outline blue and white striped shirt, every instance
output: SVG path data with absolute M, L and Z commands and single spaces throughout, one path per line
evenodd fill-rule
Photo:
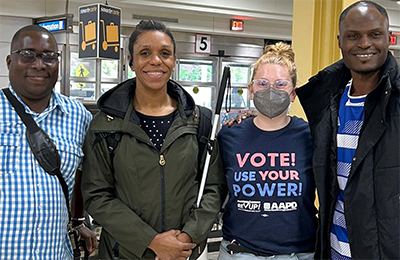
M 331 229 L 331 234 L 330 238 L 331 242 L 331 260 L 351 260 L 351 255 L 344 212 L 344 191 L 346 187 L 351 167 L 352 160 L 358 145 L 359 134 L 364 120 L 364 103 L 366 95 L 354 97 L 350 96 L 350 91 L 352 84 L 352 80 L 350 80 L 345 89 L 340 101 L 338 122 L 337 145 L 337 154 L 338 158 L 337 167 L 337 177 L 340 190 L 335 207 Z
M 0 224 L 0 259 L 15 260 L 19 259 L 46 260 L 72 259 L 72 249 L 67 234 L 68 214 L 62 188 L 56 176 L 51 176 L 39 166 L 30 149 L 26 137 L 26 128 L 16 112 L 2 91 L 0 91 Z M 36 122 L 51 138 L 57 147 L 61 160 L 61 171 L 69 189 L 69 194 L 71 199 L 75 177 L 75 173 L 83 157 L 82 144 L 92 116 L 80 102 L 68 98 L 53 91 L 48 107 L 43 112 L 39 114 L 31 110 L 24 104 L 26 112 L 31 115 Z M 10 91 L 15 95 L 15 92 L 9 84 Z M 17 97 L 22 104 L 21 98 Z

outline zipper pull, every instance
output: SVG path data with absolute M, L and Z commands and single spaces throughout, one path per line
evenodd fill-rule
M 113 116 L 107 115 L 107 116 L 107 121 L 110 122 L 113 120 L 115 119 L 112 117 Z
M 159 164 L 162 166 L 164 166 L 166 162 L 163 155 L 160 155 Z
M 197 122 L 198 118 L 198 114 L 194 111 L 193 113 L 194 119 L 193 118 L 194 122 Z

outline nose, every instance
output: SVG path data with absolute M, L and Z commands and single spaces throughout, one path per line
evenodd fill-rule
M 162 61 L 158 54 L 153 54 L 151 57 L 150 63 L 153 65 L 159 65 L 163 62 Z
M 359 43 L 358 41 L 358 46 L 361 48 L 365 49 L 370 47 L 371 45 L 371 41 L 368 35 L 362 35 L 360 38 Z
M 32 67 L 35 68 L 40 69 L 46 66 L 46 65 L 43 61 L 42 56 L 38 55 L 37 55 L 35 59 L 32 63 Z

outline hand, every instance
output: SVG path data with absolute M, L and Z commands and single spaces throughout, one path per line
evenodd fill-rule
M 157 256 L 156 259 L 169 260 L 186 260 L 192 253 L 192 249 L 197 245 L 193 243 L 180 242 L 177 238 L 181 232 L 177 230 L 172 230 L 156 235 L 147 247 L 154 251 Z
M 95 233 L 86 227 L 83 227 L 79 229 L 79 232 L 81 236 L 81 240 L 84 240 L 86 245 L 86 249 L 89 253 L 89 255 L 91 254 L 97 249 L 98 243 Z
M 187 243 L 191 243 L 192 241 L 191 237 L 186 233 L 185 232 L 181 232 L 177 237 L 177 238 L 180 242 Z
M 255 117 L 256 115 L 255 113 L 250 111 L 251 112 L 247 112 L 244 114 L 240 114 L 235 117 L 233 117 L 223 123 L 223 126 L 228 125 L 228 127 L 231 127 L 234 123 L 241 124 L 242 120 L 245 120 L 251 117 Z

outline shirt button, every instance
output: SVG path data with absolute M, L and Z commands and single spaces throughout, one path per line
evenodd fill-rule
M 40 232 L 40 228 L 37 228 L 37 232 L 39 233 Z
M 353 161 L 355 162 L 356 161 L 356 157 L 353 157 Z
M 41 188 L 41 184 L 38 184 L 37 187 L 40 188 Z

